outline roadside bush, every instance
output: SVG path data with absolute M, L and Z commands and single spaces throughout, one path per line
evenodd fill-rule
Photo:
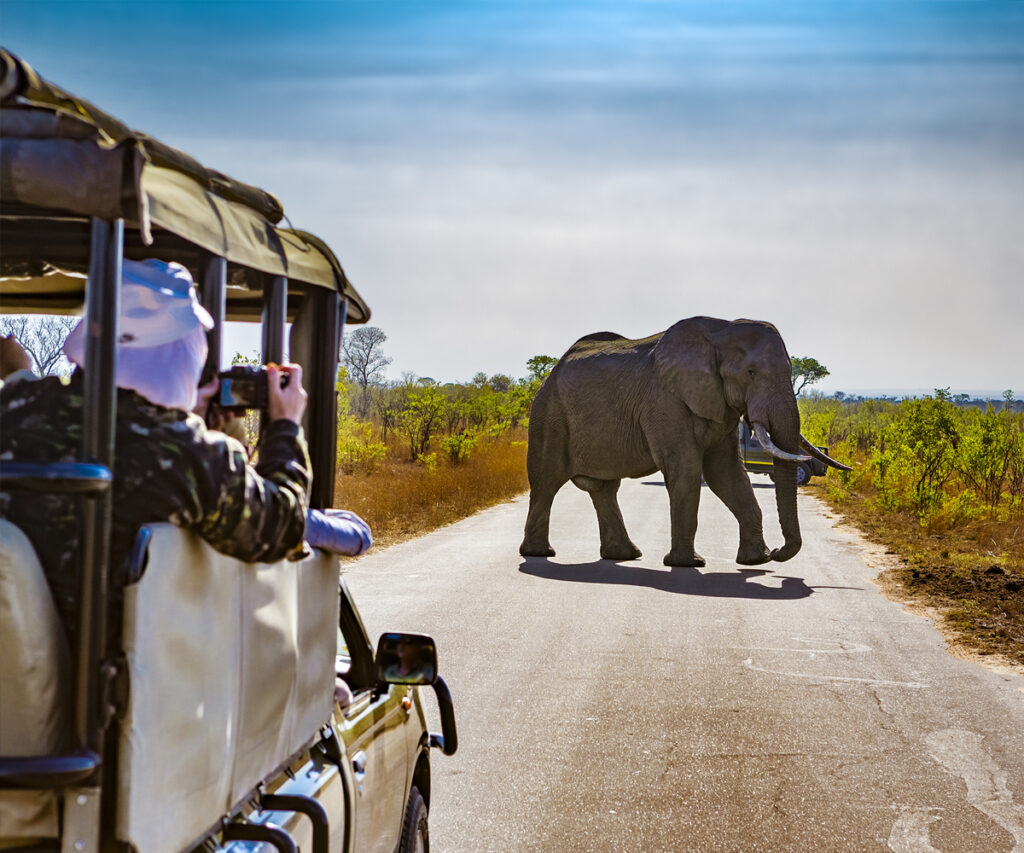
M 348 418 L 339 425 L 338 446 L 338 467 L 344 474 L 371 474 L 379 470 L 387 455 L 386 444 L 373 439 L 373 425 Z
M 449 459 L 452 464 L 461 464 L 465 462 L 468 457 L 470 452 L 476 444 L 476 436 L 467 431 L 450 435 L 441 440 L 442 449 L 447 453 Z
M 1007 479 L 1007 489 L 1011 506 L 1024 507 L 1024 434 L 1018 425 L 1010 451 L 1010 458 Z
M 427 452 L 432 437 L 441 428 L 446 402 L 445 397 L 437 387 L 431 385 L 407 392 L 404 407 L 398 417 L 398 431 L 408 439 L 411 459 L 417 460 Z
M 891 492 L 887 497 L 893 507 L 911 506 L 922 516 L 941 505 L 944 498 L 943 488 L 953 471 L 960 438 L 954 416 L 955 408 L 946 392 L 939 390 L 937 396 L 903 401 L 898 417 L 881 430 L 879 438 L 879 466 L 880 475 L 876 482 L 881 492 Z
M 983 517 L 986 513 L 986 509 L 982 501 L 973 493 L 969 491 L 964 491 L 954 496 L 949 497 L 930 512 L 921 518 L 921 523 L 928 533 L 942 533 L 977 520 Z
M 967 417 L 955 463 L 956 470 L 966 483 L 991 508 L 995 508 L 1000 504 L 1020 436 L 1011 431 L 1011 419 L 1004 413 L 996 413 L 990 403 L 985 414 L 976 410 Z
M 428 454 L 418 454 L 415 461 L 425 468 L 428 473 L 432 474 L 436 472 L 438 463 L 436 451 Z

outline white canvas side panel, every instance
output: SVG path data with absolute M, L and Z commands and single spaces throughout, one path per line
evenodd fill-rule
M 140 582 L 126 589 L 124 646 L 129 662 L 130 702 L 120 741 L 118 837 L 149 853 L 174 853 L 201 834 L 268 775 L 313 738 L 332 713 L 338 597 L 337 558 L 319 554 L 301 562 L 247 564 L 219 554 L 196 535 L 167 524 L 153 524 L 148 566 Z
M 309 741 L 331 717 L 333 706 L 335 640 L 338 617 L 338 558 L 319 554 L 301 562 L 254 566 L 245 576 L 243 598 L 241 701 L 238 745 L 235 756 L 233 799 L 241 798 L 258 782 Z
M 288 744 L 301 743 L 311 730 L 328 722 L 333 715 L 337 626 L 340 601 L 338 556 L 316 552 L 315 556 L 303 561 L 298 578 L 298 611 L 301 616 L 297 623 L 297 635 L 299 666 L 296 673 L 295 693 Z M 329 695 L 325 695 L 324 688 L 325 683 L 330 683 Z
M 123 645 L 129 664 L 130 701 L 120 740 L 117 837 L 131 842 L 139 849 L 159 853 L 177 851 L 213 823 L 230 807 L 232 758 L 237 732 L 241 610 L 240 563 L 217 553 L 198 538 L 171 525 L 154 524 L 147 569 L 140 582 L 126 589 Z

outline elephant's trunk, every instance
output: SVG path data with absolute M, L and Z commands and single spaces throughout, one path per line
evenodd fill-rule
M 777 409 L 770 414 L 767 435 L 764 424 L 752 421 L 752 427 L 760 442 L 775 458 L 773 462 L 777 508 L 785 545 L 771 552 L 772 559 L 780 562 L 789 560 L 799 552 L 802 542 L 797 511 L 796 467 L 799 461 L 808 458 L 800 454 L 799 413 L 794 398 L 791 406 L 784 406 L 781 412 Z

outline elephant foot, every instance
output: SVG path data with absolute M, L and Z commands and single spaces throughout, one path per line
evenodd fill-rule
M 782 562 L 789 560 L 798 553 L 801 547 L 801 542 L 798 541 L 793 544 L 788 543 L 782 547 L 771 551 L 771 558 L 773 561 Z
M 695 551 L 680 551 L 674 550 L 666 554 L 663 561 L 665 566 L 674 567 L 693 567 L 700 568 L 706 565 L 705 559 Z
M 520 555 L 526 557 L 553 557 L 556 553 L 554 549 L 549 545 L 532 546 L 524 541 L 521 545 L 519 551 Z
M 631 541 L 621 545 L 616 545 L 602 546 L 600 550 L 600 555 L 602 559 L 614 561 L 625 561 L 638 559 L 642 557 L 642 552 Z
M 737 564 L 747 566 L 757 566 L 772 561 L 773 557 L 766 547 L 762 545 L 759 549 L 740 549 L 737 555 L 736 560 Z

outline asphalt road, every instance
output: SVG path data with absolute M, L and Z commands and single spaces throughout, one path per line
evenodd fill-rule
M 526 514 L 525 496 L 427 536 L 371 555 L 353 564 L 346 575 L 372 636 L 384 630 L 420 630 L 436 637 L 443 674 L 455 697 L 461 748 L 451 759 L 435 753 L 431 837 L 434 851 L 971 851 L 1024 853 L 1024 676 L 994 672 L 951 655 L 929 621 L 886 599 L 872 582 L 879 569 L 860 540 L 807 493 L 799 498 L 804 548 L 791 562 L 748 571 L 733 563 L 738 537 L 735 521 L 708 490 L 703 491 L 697 547 L 708 561 L 705 570 L 664 568 L 660 560 L 669 547 L 667 493 L 657 477 L 623 483 L 620 496 L 627 527 L 645 556 L 636 562 L 599 561 L 597 524 L 588 496 L 569 485 L 556 498 L 552 519 L 553 559 L 520 558 L 517 551 Z M 770 548 L 782 544 L 768 478 L 753 476 Z

